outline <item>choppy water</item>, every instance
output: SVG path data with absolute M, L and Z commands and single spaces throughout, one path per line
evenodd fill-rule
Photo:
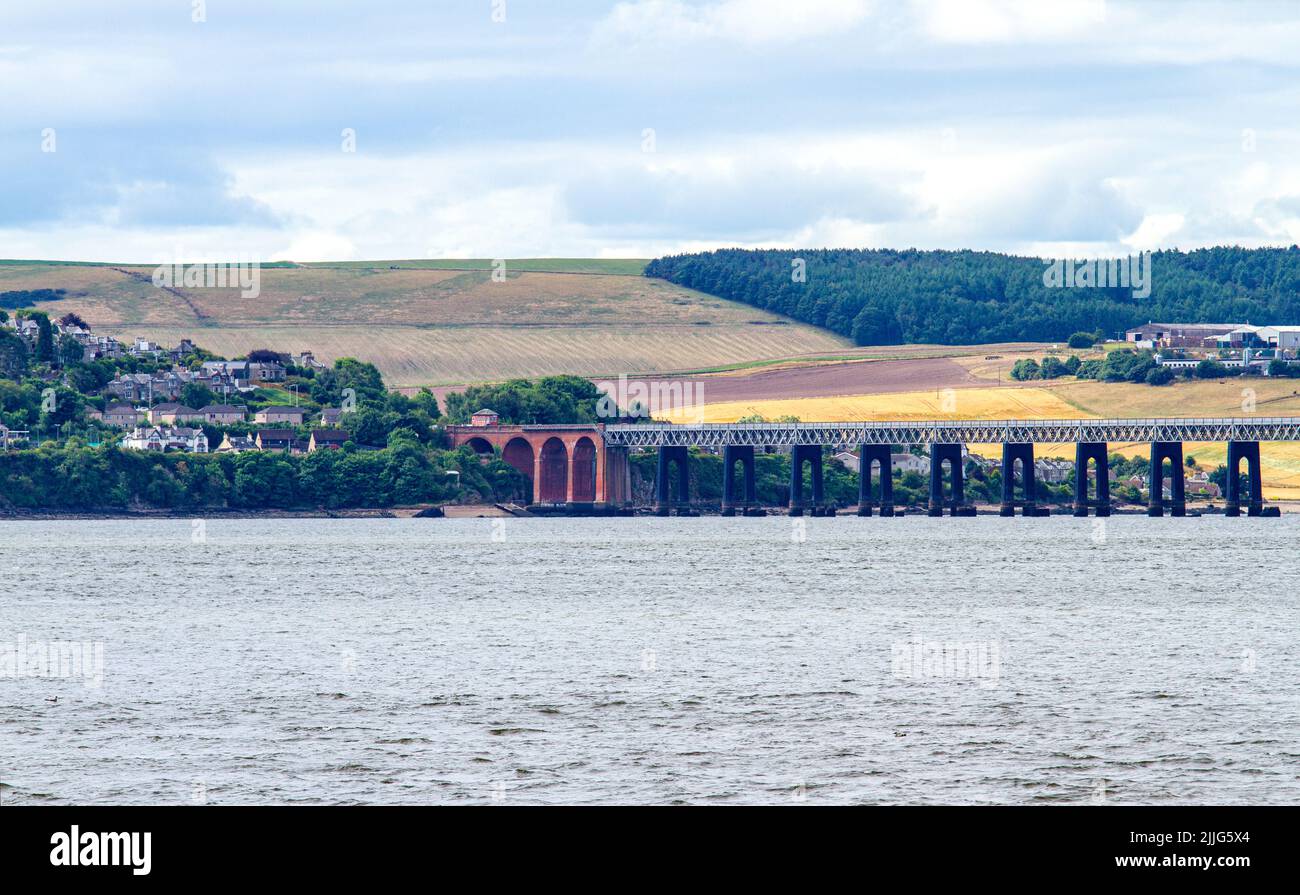
M 95 690 L 79 679 L 0 677 L 0 774 L 3 803 L 789 803 L 1071 803 L 1293 803 L 1300 800 L 1299 518 L 1268 519 L 806 519 L 803 541 L 794 519 L 773 519 L 379 520 L 209 520 L 201 543 L 189 520 L 0 523 L 0 642 L 102 641 L 103 685 Z M 971 649 L 978 663 L 945 668 L 911 659 L 917 637 L 921 648 Z

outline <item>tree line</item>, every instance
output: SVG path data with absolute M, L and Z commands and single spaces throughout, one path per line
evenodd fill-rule
M 990 252 L 829 249 L 803 251 L 729 249 L 664 257 L 647 264 L 645 275 L 748 304 L 839 333 L 862 345 L 918 343 L 971 344 L 1011 341 L 1064 341 L 1073 334 L 1099 332 L 1109 336 L 1148 321 L 1300 323 L 1300 247 L 1253 249 L 1230 247 L 1152 253 L 1149 296 L 1136 296 L 1132 288 L 1054 288 L 1044 285 L 1045 260 Z

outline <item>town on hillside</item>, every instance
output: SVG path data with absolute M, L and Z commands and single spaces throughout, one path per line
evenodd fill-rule
M 124 430 L 116 442 L 125 450 L 236 453 L 247 451 L 274 451 L 302 453 L 341 448 L 350 436 L 339 427 L 348 407 L 307 408 L 298 404 L 300 383 L 327 369 L 309 350 L 295 354 L 260 350 L 239 361 L 215 358 L 187 339 L 169 348 L 141 338 L 128 342 L 96 333 L 74 313 L 52 322 L 39 313 L 5 319 L 2 325 L 21 342 L 29 356 L 39 358 L 53 351 L 66 367 L 98 361 L 112 361 L 113 379 L 85 388 L 86 382 L 73 383 L 94 402 L 85 406 L 85 418 L 112 430 Z M 0 447 L 8 449 L 28 442 L 31 432 L 0 427 Z M 287 387 L 294 403 L 249 405 L 245 398 L 280 393 Z M 212 443 L 205 426 L 244 428 L 248 431 L 223 431 L 219 443 Z

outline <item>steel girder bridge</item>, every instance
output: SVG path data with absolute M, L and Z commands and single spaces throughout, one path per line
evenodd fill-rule
M 660 515 L 668 515 L 676 502 L 679 513 L 691 514 L 687 450 L 693 446 L 724 452 L 723 514 L 759 512 L 755 496 L 754 449 L 788 449 L 791 455 L 789 508 L 792 515 L 804 514 L 804 465 L 811 465 L 811 510 L 814 515 L 835 514 L 823 499 L 822 448 L 847 448 L 859 451 L 859 515 L 870 515 L 877 505 L 882 516 L 893 516 L 891 446 L 926 445 L 930 456 L 930 516 L 975 514 L 963 495 L 963 444 L 1002 444 L 1002 515 L 1046 515 L 1047 510 L 1037 506 L 1033 444 L 1076 444 L 1074 516 L 1110 515 L 1108 443 L 1151 443 L 1149 515 L 1185 516 L 1185 484 L 1182 472 L 1184 442 L 1227 442 L 1228 470 L 1225 515 L 1239 516 L 1244 502 L 1249 516 L 1276 515 L 1277 508 L 1263 508 L 1260 472 L 1260 442 L 1300 441 L 1300 417 L 1252 417 L 1248 418 L 1186 418 L 959 421 L 887 421 L 851 423 L 613 424 L 602 428 L 606 448 L 659 450 L 655 505 Z M 737 462 L 742 466 L 743 492 L 738 494 L 734 474 Z M 1243 496 L 1239 468 L 1247 465 L 1248 489 Z M 677 488 L 672 487 L 672 466 L 677 468 Z M 874 470 L 879 485 L 871 486 Z

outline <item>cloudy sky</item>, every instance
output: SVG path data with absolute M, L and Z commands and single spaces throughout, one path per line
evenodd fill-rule
M 0 257 L 132 261 L 253 257 L 304 261 L 432 257 L 641 256 L 719 246 L 982 248 L 1043 255 L 1120 253 L 1150 247 L 1293 244 L 1300 234 L 1300 3 L 1138 3 L 1113 0 L 442 0 L 48 0 L 0 5 Z

